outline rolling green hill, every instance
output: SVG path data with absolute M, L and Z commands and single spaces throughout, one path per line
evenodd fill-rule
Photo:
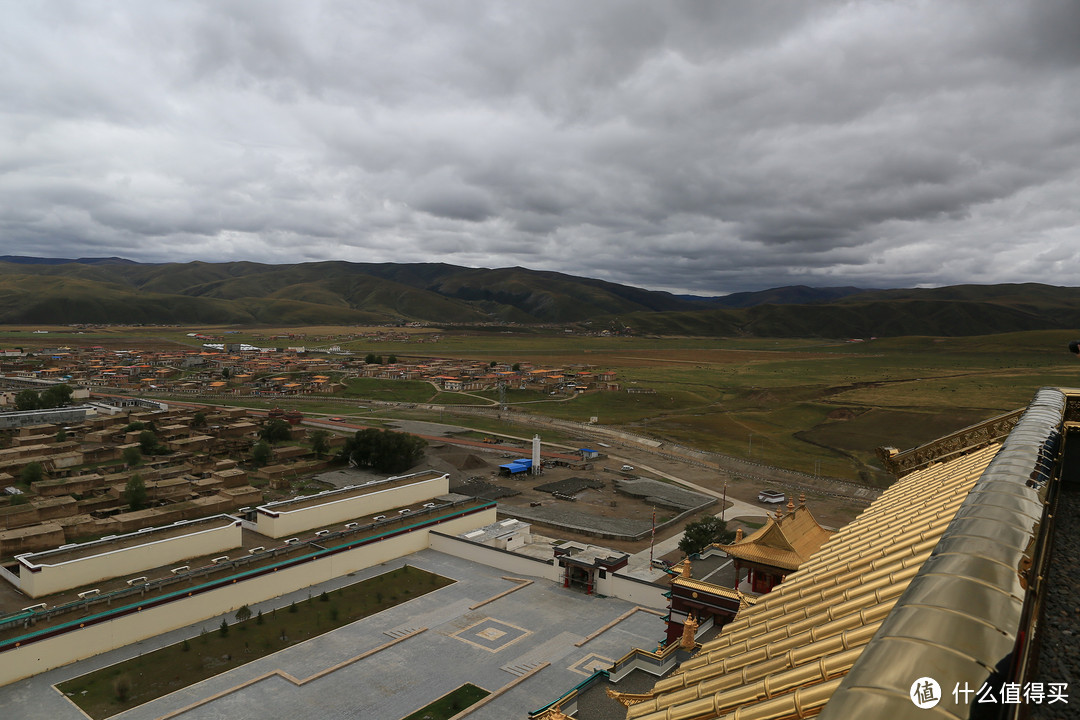
M 827 289 L 789 288 L 761 292 L 733 307 L 591 279 L 521 268 L 479 269 L 436 263 L 394 264 L 331 262 L 273 265 L 248 262 L 144 264 L 121 261 L 28 262 L 27 257 L 15 262 L 0 262 L 0 324 L 137 323 L 179 324 L 184 323 L 294 325 L 327 324 L 373 324 L 416 320 L 437 324 L 585 324 L 594 329 L 630 327 L 636 333 L 665 335 L 786 337 L 959 336 L 1080 327 L 1080 289 L 1036 284 L 976 286 L 855 292 L 852 288 Z

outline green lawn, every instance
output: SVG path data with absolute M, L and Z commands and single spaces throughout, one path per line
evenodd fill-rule
M 311 599 L 241 622 L 230 615 L 228 633 L 222 636 L 220 626 L 208 620 L 203 633 L 196 637 L 62 683 L 57 687 L 94 720 L 101 720 L 267 655 L 451 584 L 453 580 L 410 566 L 404 567 Z M 125 684 L 129 689 L 121 701 L 118 691 Z
M 489 692 L 471 684 L 465 684 L 453 691 L 408 716 L 402 720 L 447 720 L 468 707 L 488 696 Z

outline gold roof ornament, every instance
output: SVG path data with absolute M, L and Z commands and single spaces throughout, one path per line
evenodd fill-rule
M 692 569 L 691 564 L 689 556 L 682 561 L 682 564 L 680 574 L 681 577 L 687 579 L 691 578 L 692 574 Z
M 639 694 L 623 693 L 617 692 L 607 687 L 606 692 L 608 696 L 621 704 L 625 707 L 629 707 L 641 703 L 654 697 L 652 693 Z
M 686 650 L 692 650 L 696 644 L 695 634 L 699 624 L 692 611 L 688 615 L 683 625 L 683 632 L 680 641 L 680 647 Z

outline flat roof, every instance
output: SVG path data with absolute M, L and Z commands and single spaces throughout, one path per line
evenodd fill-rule
M 197 520 L 181 521 L 173 524 L 105 538 L 98 540 L 36 553 L 22 554 L 16 557 L 23 566 L 57 565 L 72 561 L 105 554 L 127 548 L 228 526 L 240 523 L 240 519 L 223 514 Z
M 285 513 L 319 506 L 325 504 L 362 496 L 379 491 L 408 485 L 445 476 L 449 473 L 430 470 L 404 476 L 400 476 L 374 481 L 356 486 L 348 486 L 341 489 L 324 491 L 314 495 L 279 501 L 259 506 L 258 511 L 272 516 L 281 513 Z

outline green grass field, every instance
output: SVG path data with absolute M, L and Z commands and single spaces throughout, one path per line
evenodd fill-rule
M 654 337 L 599 337 L 536 331 L 480 333 L 421 328 L 409 330 L 414 336 L 441 333 L 440 342 L 374 342 L 363 340 L 337 343 L 356 352 L 408 358 L 441 357 L 533 363 L 540 366 L 588 365 L 617 371 L 622 391 L 591 393 L 567 400 L 537 391 L 508 390 L 507 401 L 522 412 L 584 422 L 595 416 L 599 422 L 693 446 L 805 471 L 852 479 L 885 481 L 873 453 L 881 444 L 909 448 L 988 417 L 1026 405 L 1040 386 L 1080 386 L 1080 365 L 1065 349 L 1074 332 L 1044 331 L 968 337 L 901 337 L 854 342 L 809 339 Z M 341 415 L 376 412 L 376 417 L 389 418 L 409 410 L 364 406 L 381 400 L 399 403 L 482 404 L 470 394 L 439 392 L 426 382 L 356 378 L 347 380 L 349 400 L 225 401 L 253 407 L 294 406 L 305 412 Z M 88 343 L 107 337 L 116 342 L 147 337 L 152 341 L 195 343 L 184 328 L 141 329 L 114 328 L 77 338 Z M 249 329 L 228 339 L 258 343 L 276 334 L 306 335 L 288 344 L 316 345 L 309 338 L 359 330 L 348 327 Z M 55 335 L 30 335 L 27 328 L 0 329 L 0 341 L 53 344 L 76 337 L 67 328 Z M 456 416 L 453 421 L 484 431 L 522 432 L 520 426 Z M 645 389 L 653 392 L 632 395 L 625 389 Z M 496 401 L 498 392 L 477 393 Z M 224 329 L 202 328 L 222 335 Z

